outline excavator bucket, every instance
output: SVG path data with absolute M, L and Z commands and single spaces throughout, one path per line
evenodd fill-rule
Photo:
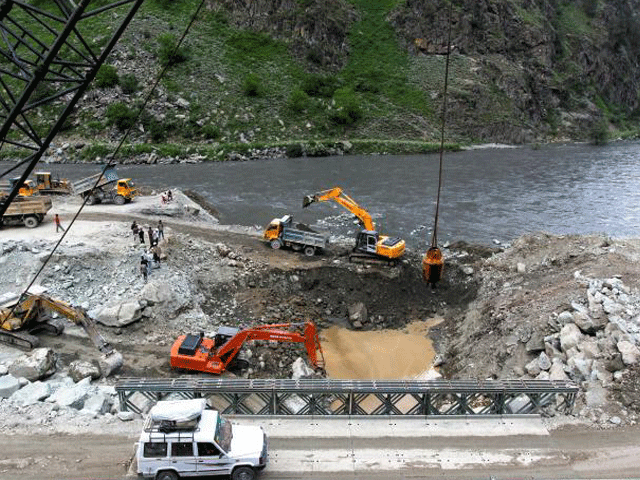
M 307 195 L 303 197 L 303 208 L 305 208 L 309 206 L 311 204 L 315 202 L 315 195 Z
M 444 263 L 442 252 L 436 247 L 431 247 L 424 256 L 422 261 L 423 279 L 433 286 L 441 279 Z

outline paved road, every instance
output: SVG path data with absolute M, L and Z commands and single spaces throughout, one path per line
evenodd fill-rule
M 270 437 L 270 463 L 260 478 L 264 480 L 293 479 L 333 480 L 338 479 L 488 479 L 492 476 L 498 479 L 635 479 L 640 478 L 640 428 L 636 426 L 602 431 L 580 427 L 568 427 L 548 432 L 538 418 L 522 418 L 418 420 L 409 418 L 389 419 L 233 419 L 240 423 L 256 423 L 264 426 Z M 40 480 L 53 479 L 124 479 L 135 439 L 130 436 L 82 435 L 27 436 L 19 435 L 0 437 L 0 479 Z

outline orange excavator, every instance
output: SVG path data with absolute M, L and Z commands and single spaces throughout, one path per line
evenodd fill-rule
M 303 209 L 315 202 L 322 202 L 332 200 L 345 208 L 356 216 L 362 228 L 358 233 L 356 239 L 356 245 L 349 257 L 351 261 L 362 261 L 375 260 L 392 263 L 404 255 L 405 249 L 405 241 L 399 238 L 380 235 L 377 231 L 371 215 L 338 187 L 334 188 L 303 197 Z
M 311 321 L 302 323 L 288 323 L 257 326 L 241 330 L 233 327 L 220 327 L 213 338 L 204 337 L 204 333 L 184 335 L 179 336 L 172 346 L 171 351 L 170 366 L 174 368 L 211 373 L 218 375 L 224 372 L 236 358 L 245 341 L 262 340 L 296 343 L 304 343 L 311 364 L 316 368 L 324 369 L 324 358 L 316 327 Z

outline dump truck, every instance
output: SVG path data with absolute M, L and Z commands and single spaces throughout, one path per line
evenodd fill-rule
M 74 194 L 79 195 L 84 199 L 86 198 L 88 204 L 92 205 L 104 202 L 112 202 L 119 205 L 131 202 L 134 197 L 138 195 L 138 191 L 130 178 L 120 179 L 115 168 L 107 168 L 103 173 L 99 173 L 71 183 Z
M 328 235 L 319 233 L 302 224 L 293 225 L 293 217 L 290 215 L 285 215 L 281 218 L 273 219 L 264 231 L 263 238 L 267 241 L 273 249 L 278 249 L 284 246 L 292 248 L 295 251 L 304 251 L 305 255 L 312 256 L 315 254 L 317 249 L 327 248 L 329 243 L 329 239 Z
M 8 207 L 0 221 L 0 225 L 21 224 L 29 228 L 35 228 L 42 222 L 46 214 L 52 207 L 52 202 L 50 198 L 44 197 L 27 197 L 17 196 Z M 6 197 L 0 193 L 0 203 Z

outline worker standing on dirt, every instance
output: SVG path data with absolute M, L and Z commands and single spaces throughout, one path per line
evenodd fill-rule
M 57 234 L 60 229 L 64 232 L 65 232 L 65 229 L 61 226 L 60 219 L 58 214 L 55 214 L 54 220 L 55 222 L 56 228 L 56 232 Z
M 149 270 L 148 269 L 148 262 L 145 255 L 142 255 L 140 265 L 140 271 L 143 277 L 144 281 L 144 283 L 147 283 Z
M 134 240 L 134 244 L 136 240 L 136 237 L 138 237 L 138 231 L 139 229 L 137 224 L 135 220 L 134 220 L 131 226 L 131 229 L 133 234 Z
M 138 231 L 138 233 L 140 241 L 141 244 L 145 244 L 144 237 L 144 230 L 141 226 Z
M 157 228 L 158 232 L 158 241 L 161 237 L 164 241 L 163 225 L 163 223 L 161 219 L 160 221 L 159 219 Z
M 148 227 L 148 231 L 149 243 L 150 247 L 153 247 L 154 245 L 153 230 L 151 226 Z

